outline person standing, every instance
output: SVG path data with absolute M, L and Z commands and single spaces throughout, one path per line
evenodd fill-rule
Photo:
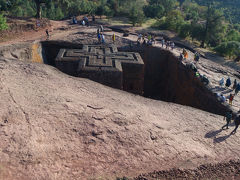
M 194 59 L 197 63 L 199 60 L 200 56 L 198 52 L 196 51 L 194 55 Z
M 230 121 L 231 123 L 232 117 L 232 111 L 230 110 L 231 111 L 227 111 L 223 119 L 224 121 L 226 119 L 227 124 L 222 127 L 223 130 L 226 126 L 226 129 L 230 129 L 228 128 Z
M 232 94 L 230 94 L 229 99 L 229 105 L 233 106 L 232 105 L 232 102 L 234 98 L 234 95 Z
M 161 41 L 162 47 L 163 47 L 165 43 L 165 41 L 163 37 Z
M 237 85 L 235 91 L 235 95 L 237 95 L 240 89 L 240 83 L 237 83 Z
M 101 34 L 102 45 L 103 44 L 105 43 L 105 38 L 104 34 Z
M 219 85 L 222 86 L 224 85 L 224 78 L 223 78 L 219 81 Z
M 230 87 L 231 85 L 231 81 L 229 76 L 228 79 L 226 81 L 225 85 L 226 87 Z
M 113 33 L 112 38 L 113 44 L 115 42 L 116 38 L 115 33 Z
M 137 42 L 141 43 L 142 39 L 142 34 L 138 34 L 138 37 Z
M 47 40 L 49 40 L 49 36 L 50 37 L 48 29 L 46 29 L 45 33 L 46 31 Z
M 240 115 L 239 115 L 235 118 L 234 123 L 235 121 L 235 128 L 231 133 L 231 134 L 235 134 L 237 129 L 238 129 L 238 127 L 240 123 Z
M 188 57 L 188 54 L 185 48 L 184 48 L 182 53 L 184 56 L 185 61 Z
M 233 90 L 235 90 L 237 86 L 237 80 L 235 78 L 233 86 Z
M 172 40 L 171 45 L 172 51 L 175 47 L 175 44 Z
M 100 31 L 103 32 L 104 30 L 103 26 L 101 24 L 100 26 Z
M 100 45 L 101 41 L 101 35 L 99 31 L 99 30 L 98 28 L 97 33 L 98 42 Z

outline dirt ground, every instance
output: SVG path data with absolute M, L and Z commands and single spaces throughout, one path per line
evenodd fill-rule
M 240 171 L 239 133 L 229 135 L 234 126 L 233 122 L 228 130 L 220 130 L 224 124 L 223 117 L 185 106 L 160 101 L 156 101 L 104 86 L 86 79 L 72 77 L 62 73 L 53 67 L 47 65 L 35 63 L 28 63 L 20 61 L 0 59 L 0 118 L 0 179 L 8 180 L 17 179 L 113 179 L 123 176 L 134 179 L 238 179 Z M 52 22 L 51 40 L 67 40 L 82 43 L 86 42 L 91 43 L 97 42 L 95 26 L 89 27 L 82 27 L 78 25 L 69 25 L 67 20 L 62 22 Z M 210 80 L 210 88 L 215 88 L 218 92 L 218 82 L 221 77 L 238 78 L 238 71 L 212 61 L 208 59 L 201 58 L 197 66 L 200 72 L 207 75 Z M 2 43 L 4 45 L 27 41 L 35 41 L 44 39 L 44 29 L 38 32 L 27 32 L 17 39 Z M 138 38 L 134 35 L 124 38 L 116 31 L 118 46 L 126 45 Z M 240 100 L 238 95 L 233 104 L 234 110 L 238 110 Z M 106 40 L 110 43 L 112 32 L 105 32 Z M 173 51 L 177 56 L 182 49 L 177 47 Z M 231 89 L 225 88 L 220 90 L 228 95 Z M 187 61 L 192 61 L 193 54 L 189 51 L 190 57 Z

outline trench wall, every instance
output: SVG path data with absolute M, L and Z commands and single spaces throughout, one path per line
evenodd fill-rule
M 218 101 L 216 97 L 212 91 L 211 91 L 196 77 L 194 72 L 190 70 L 178 60 L 178 58 L 170 52 L 159 48 L 153 47 L 144 47 L 140 53 L 145 63 L 144 88 L 144 96 L 150 98 L 172 102 L 180 104 L 194 107 L 202 110 L 221 115 L 224 115 L 228 108 L 228 107 Z
M 24 61 L 31 62 L 42 63 L 46 63 L 45 60 L 42 47 L 42 44 L 38 42 L 33 42 L 35 43 L 23 43 L 6 46 L 1 46 L 0 49 L 0 57 L 8 59 L 12 59 Z

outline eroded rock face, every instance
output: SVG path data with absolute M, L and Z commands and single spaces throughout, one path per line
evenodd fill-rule
M 167 101 L 189 106 L 197 108 L 210 112 L 223 115 L 226 112 L 227 108 L 217 100 L 215 95 L 196 77 L 194 72 L 189 69 L 179 61 L 179 59 L 170 52 L 159 48 L 151 47 L 146 47 L 140 51 L 143 58 L 145 65 L 144 88 L 144 96 L 149 97 L 155 99 Z

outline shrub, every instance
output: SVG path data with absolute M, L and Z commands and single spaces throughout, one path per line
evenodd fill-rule
M 224 56 L 229 56 L 227 57 L 233 58 L 239 55 L 240 53 L 240 42 L 234 41 L 228 41 L 230 42 L 225 42 L 220 44 L 220 45 L 215 48 L 215 51 L 219 53 Z
M 9 27 L 8 26 L 6 22 L 6 18 L 1 14 L 0 15 L 0 31 L 5 30 Z
M 190 36 L 191 32 L 191 24 L 187 23 L 186 23 L 182 25 L 180 31 L 179 36 L 183 38 L 185 38 L 189 36 Z

